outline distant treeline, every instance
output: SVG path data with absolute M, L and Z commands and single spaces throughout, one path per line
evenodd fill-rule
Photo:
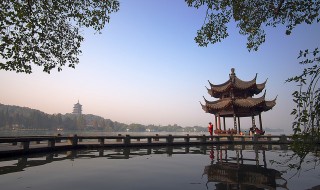
M 116 122 L 109 119 L 105 119 L 102 117 L 90 114 L 75 115 L 73 114 L 48 114 L 31 108 L 7 105 L 0 104 L 0 130 L 26 130 L 31 129 L 54 130 L 60 129 L 67 130 L 97 130 L 119 132 L 125 131 L 136 132 L 142 132 L 147 131 L 156 132 L 160 132 L 164 131 L 169 132 L 181 132 L 206 131 L 205 127 L 196 126 L 190 127 L 182 127 L 175 124 L 166 126 L 147 125 L 147 126 L 140 124 L 132 124 L 128 125 L 123 123 Z

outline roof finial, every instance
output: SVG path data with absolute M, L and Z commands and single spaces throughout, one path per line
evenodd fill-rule
M 234 83 L 235 73 L 235 69 L 233 68 L 231 68 L 231 74 L 229 75 L 231 79 L 231 82 Z

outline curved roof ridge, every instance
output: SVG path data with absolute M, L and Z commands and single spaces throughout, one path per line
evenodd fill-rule
M 257 73 L 255 77 L 255 78 L 249 81 L 246 81 L 239 79 L 236 75 L 235 78 L 234 86 L 239 89 L 247 89 L 257 84 L 256 83 Z
M 269 101 L 265 101 L 265 104 L 267 108 L 266 112 L 267 111 L 273 108 L 276 104 L 276 101 L 278 96 L 277 94 L 276 98 L 272 99 L 274 100 Z
M 226 99 L 221 99 L 216 101 L 210 102 L 211 103 L 207 104 L 207 107 L 210 111 L 210 109 L 213 110 L 220 110 L 225 108 L 229 106 L 232 102 L 231 98 L 224 98 Z
M 221 84 L 212 84 L 208 79 L 208 81 L 210 85 L 210 87 L 219 87 L 227 85 L 232 82 L 231 81 L 229 78 L 227 81 Z
M 206 104 L 210 103 L 210 101 L 206 100 L 206 99 L 203 95 L 203 98 Z
M 206 88 L 209 95 L 213 96 L 213 94 L 212 90 L 208 88 L 205 86 L 205 88 Z
M 266 84 L 268 80 L 268 78 L 262 83 L 256 84 L 258 92 L 260 93 L 265 87 Z
M 254 107 L 261 104 L 265 102 L 265 93 L 260 97 L 255 98 L 251 97 L 240 99 L 236 99 L 234 100 L 234 104 L 241 107 Z
M 232 85 L 230 78 L 229 80 L 223 83 L 218 85 L 213 85 L 215 84 L 210 83 L 210 80 L 209 83 L 211 87 L 211 90 L 215 92 L 223 92 L 231 86 L 231 83 Z
M 202 104 L 199 100 L 199 102 L 202 108 L 205 112 L 208 112 L 207 106 Z
M 218 100 L 213 101 L 209 101 L 207 100 L 203 97 L 205 100 L 207 105 L 220 104 L 218 103 L 224 102 L 231 101 L 231 98 L 218 99 Z

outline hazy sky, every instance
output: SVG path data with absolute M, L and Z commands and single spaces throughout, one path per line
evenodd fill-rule
M 129 124 L 133 123 L 162 125 L 173 124 L 184 126 L 192 126 L 196 125 L 207 126 L 208 121 L 214 121 L 214 116 L 203 111 L 198 101 L 204 102 L 202 96 L 209 100 L 215 100 L 207 94 L 205 86 L 209 87 L 208 80 L 215 84 L 219 84 L 227 81 L 231 68 L 235 68 L 236 76 L 243 80 L 251 80 L 258 73 L 257 83 L 263 83 L 268 77 L 266 100 L 272 100 L 278 95 L 277 104 L 272 111 L 262 113 L 263 127 L 290 129 L 293 117 L 289 115 L 294 106 L 291 94 L 296 87 L 292 84 L 285 83 L 286 79 L 300 73 L 302 68 L 298 63 L 297 57 L 300 49 L 312 49 L 320 45 L 320 30 L 319 25 L 305 25 L 297 27 L 290 36 L 285 36 L 285 27 L 271 28 L 266 28 L 267 35 L 266 40 L 258 52 L 249 52 L 246 48 L 246 37 L 240 35 L 233 22 L 228 27 L 230 36 L 219 44 L 210 45 L 206 48 L 198 47 L 194 40 L 197 31 L 203 23 L 205 11 L 188 7 L 184 0 L 163 0 L 159 1 L 141 0 L 130 1 L 122 0 L 119 12 L 111 15 L 111 21 L 105 28 L 100 35 L 91 30 L 83 29 L 85 41 L 82 45 L 83 53 L 80 57 L 80 64 L 74 69 L 65 67 L 62 72 L 55 71 L 50 74 L 43 73 L 41 68 L 33 67 L 33 74 L 18 74 L 14 72 L 0 71 L 0 104 L 15 105 L 29 107 L 49 113 L 71 113 L 73 106 L 79 100 L 83 107 L 83 113 L 99 115 L 105 118 Z M 241 127 L 249 126 L 250 118 L 241 119 Z M 232 119 L 227 119 L 227 127 L 231 127 Z

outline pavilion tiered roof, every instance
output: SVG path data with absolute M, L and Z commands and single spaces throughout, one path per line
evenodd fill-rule
M 262 131 L 261 112 L 265 112 L 271 109 L 276 105 L 276 101 L 277 97 L 270 101 L 265 99 L 266 90 L 263 95 L 259 97 L 254 97 L 252 96 L 257 95 L 263 91 L 265 87 L 267 80 L 265 82 L 257 84 L 257 73 L 252 80 L 248 81 L 241 80 L 236 76 L 233 67 L 231 73 L 228 80 L 221 84 L 212 84 L 209 80 L 210 88 L 206 88 L 211 97 L 219 99 L 214 101 L 209 101 L 204 98 L 205 104 L 200 103 L 204 111 L 215 115 L 216 126 L 221 129 L 220 121 L 220 117 L 233 117 L 234 119 L 235 129 L 238 125 L 239 132 L 240 130 L 240 121 L 239 117 L 252 117 L 252 125 L 255 126 L 255 121 L 254 116 L 259 116 L 260 128 Z M 237 124 L 236 117 L 238 117 L 238 124 Z M 219 121 L 217 123 L 217 117 Z M 224 123 L 225 126 L 225 120 Z

